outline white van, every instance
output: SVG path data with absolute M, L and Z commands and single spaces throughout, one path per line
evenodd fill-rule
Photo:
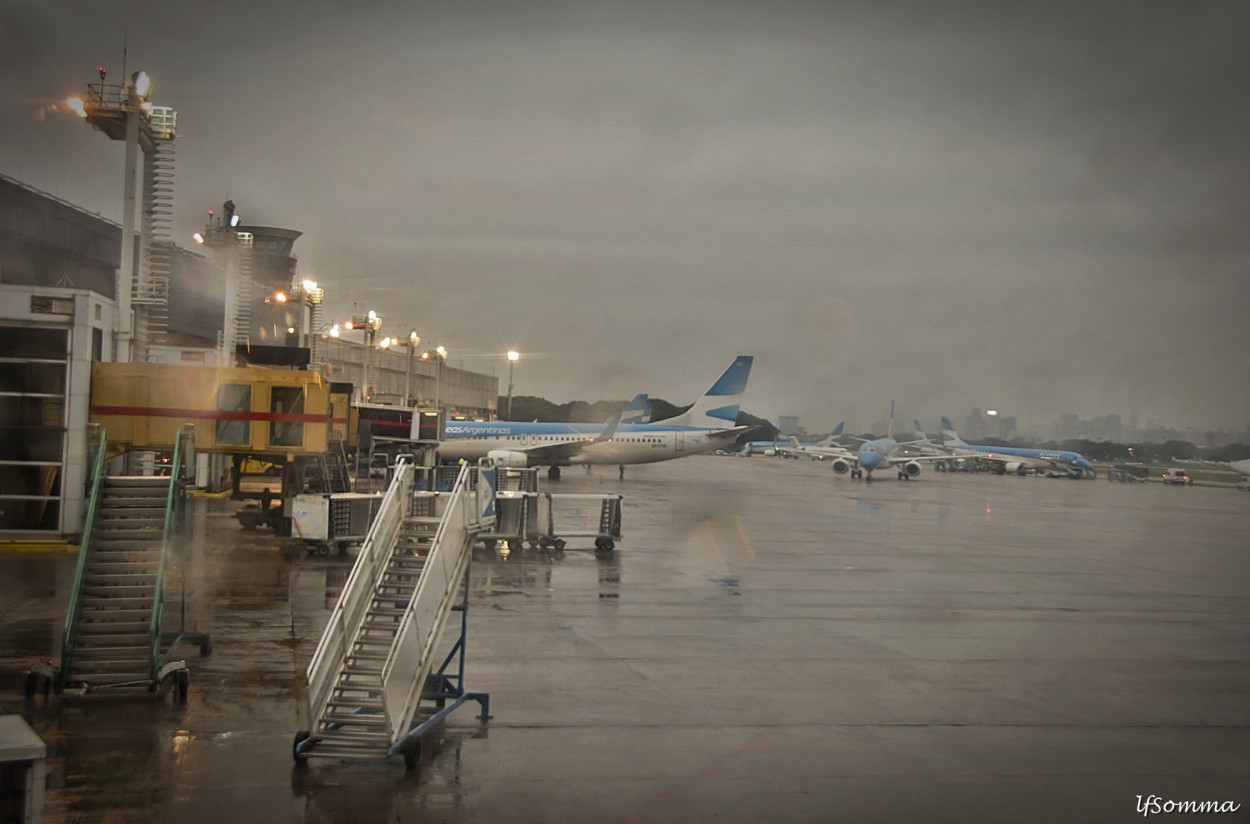
M 1168 485 L 1191 485 L 1193 481 L 1187 470 L 1180 468 L 1170 468 L 1163 474 L 1163 482 Z

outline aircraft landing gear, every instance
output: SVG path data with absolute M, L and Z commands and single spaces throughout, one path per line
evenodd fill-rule
M 621 464 L 618 468 L 619 472 L 618 478 L 623 480 L 625 473 L 625 466 Z
M 557 466 L 551 466 L 548 470 L 547 476 L 548 480 L 554 481 L 558 481 L 560 478 L 560 468 Z

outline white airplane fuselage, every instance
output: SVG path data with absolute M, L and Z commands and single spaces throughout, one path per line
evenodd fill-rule
M 527 449 L 562 443 L 588 442 L 578 454 L 558 462 L 562 465 L 626 465 L 659 462 L 689 455 L 708 453 L 733 443 L 742 431 L 733 429 L 715 430 L 690 427 L 672 427 L 655 424 L 620 426 L 610 439 L 589 443 L 598 434 L 599 428 L 572 424 L 506 422 L 474 423 L 468 424 L 447 424 L 439 451 L 440 459 L 476 461 L 494 452 L 520 452 Z

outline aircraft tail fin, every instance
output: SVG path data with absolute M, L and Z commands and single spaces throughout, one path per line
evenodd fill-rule
M 943 435 L 943 439 L 945 443 L 957 445 L 967 445 L 959 436 L 949 418 L 943 416 L 941 420 Z
M 836 445 L 838 441 L 842 436 L 845 425 L 845 421 L 839 421 L 829 435 L 820 442 L 819 446 L 829 446 Z
M 684 413 L 661 422 L 670 425 L 720 429 L 734 427 L 753 362 L 753 356 L 737 356 L 734 361 L 704 394 Z
M 648 412 L 649 404 L 648 395 L 645 393 L 640 393 L 627 403 L 620 416 L 620 423 L 628 425 L 645 423 Z

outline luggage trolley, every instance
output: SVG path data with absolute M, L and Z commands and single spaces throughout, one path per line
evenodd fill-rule
M 330 555 L 331 545 L 336 545 L 340 554 L 345 554 L 349 544 L 363 541 L 381 504 L 383 493 L 317 493 L 294 496 L 292 507 L 293 532 L 304 541 L 309 554 Z
M 538 546 L 539 535 L 538 528 L 539 520 L 538 515 L 537 468 L 498 468 L 496 478 L 496 519 L 493 531 L 481 533 L 480 537 L 488 548 L 494 548 L 498 542 L 507 542 L 510 547 L 518 547 L 527 540 L 533 548 Z
M 610 551 L 615 548 L 615 542 L 621 539 L 621 495 L 569 493 L 543 493 L 538 497 L 546 516 L 546 531 L 538 533 L 537 542 L 540 547 L 553 547 L 558 550 L 564 549 L 569 538 L 593 538 L 595 549 Z

